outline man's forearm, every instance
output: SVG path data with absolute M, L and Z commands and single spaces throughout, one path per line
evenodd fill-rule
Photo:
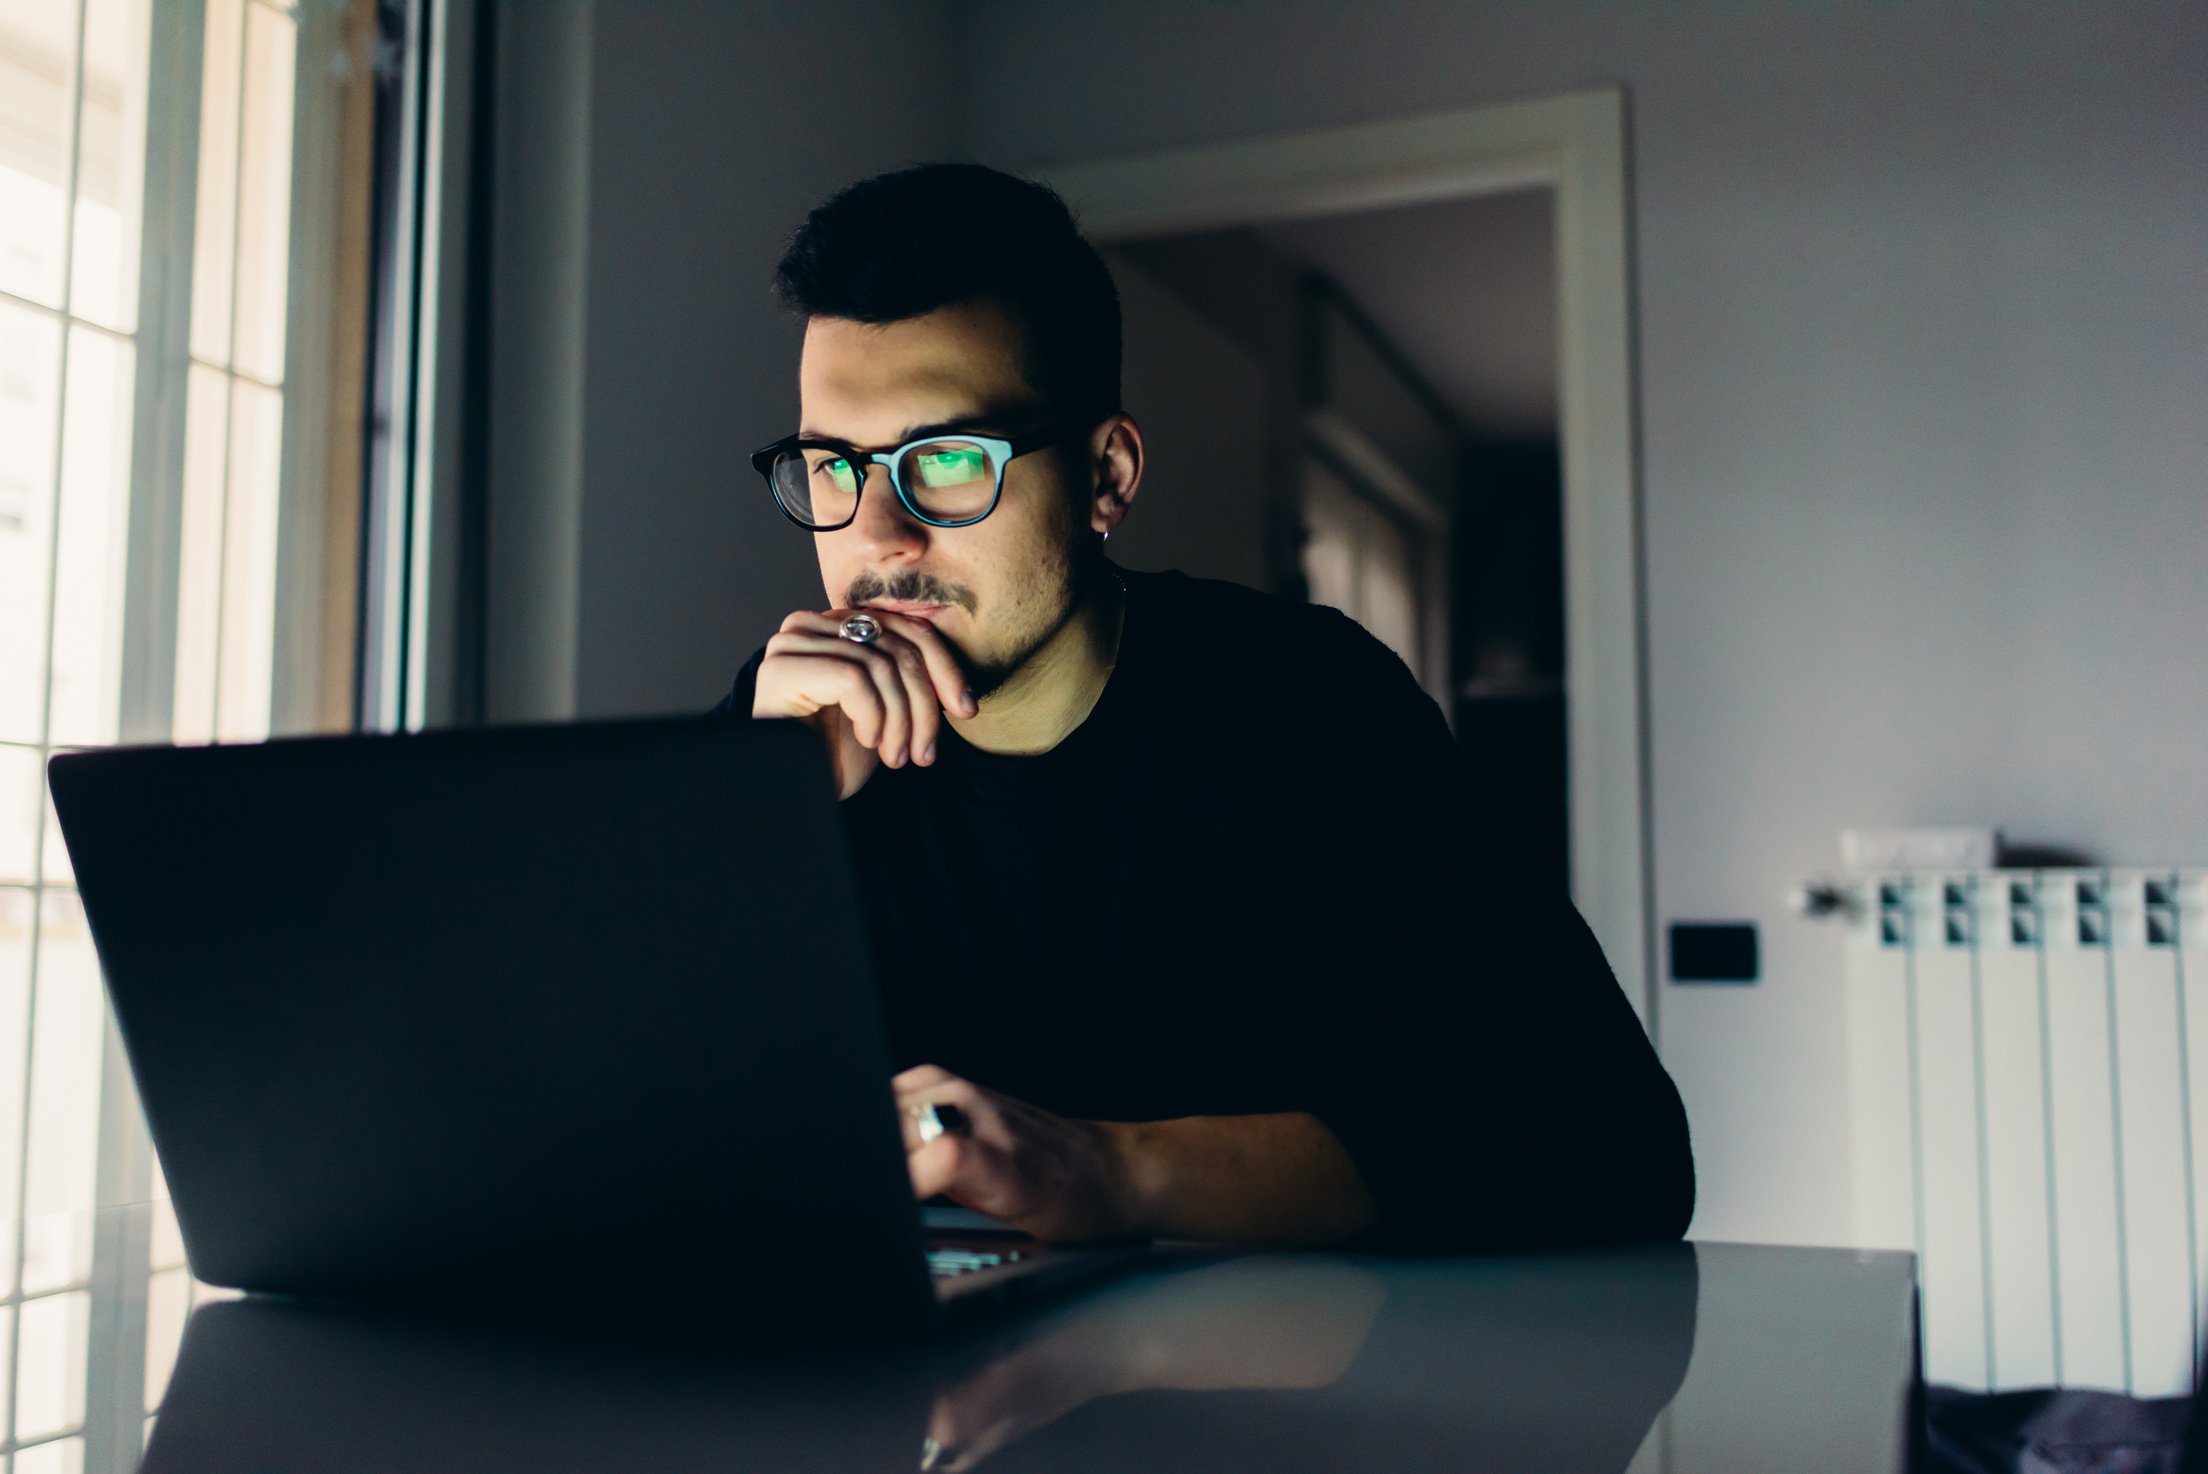
M 1130 1229 L 1145 1236 L 1276 1247 L 1311 1247 L 1340 1242 L 1373 1227 L 1378 1211 L 1366 1185 L 1339 1139 L 1312 1115 L 1301 1113 L 1192 1117 L 1156 1122 L 1107 1124 L 1121 1175 Z

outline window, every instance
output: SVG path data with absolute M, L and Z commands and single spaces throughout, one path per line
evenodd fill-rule
M 1307 536 L 1301 557 L 1311 602 L 1333 606 L 1359 622 L 1416 671 L 1422 668 L 1419 567 L 1412 541 L 1400 524 L 1317 457 L 1305 458 L 1303 508 Z
M 195 1296 L 171 1220 L 133 1250 L 93 1242 L 91 1206 L 143 1199 L 159 1185 L 42 775 L 49 753 L 124 740 L 226 741 L 353 725 L 369 211 L 378 7 L 359 0 L 0 0 L 0 1374 L 0 1448 L 15 1471 L 81 1468 L 87 1448 L 143 1438 L 144 1418 L 88 1429 L 85 1409 L 156 1406 L 184 1313 Z M 101 1296 L 143 1296 L 147 1355 L 110 1368 L 87 1365 L 88 1327 L 106 1319 Z

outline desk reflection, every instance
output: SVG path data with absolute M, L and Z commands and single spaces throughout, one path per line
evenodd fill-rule
M 1017 1347 L 1000 1347 L 936 1398 L 921 1464 L 922 1470 L 963 1471 L 1101 1398 L 1157 1391 L 1318 1390 L 1337 1383 L 1365 1344 L 1387 1297 L 1382 1280 L 1370 1271 L 1337 1259 L 1239 1259 L 1191 1269 L 1087 1302 L 1031 1328 Z
M 1384 1262 L 1307 1257 L 1239 1259 L 1183 1271 L 1074 1308 L 947 1387 L 934 1404 L 927 1467 L 992 1473 L 1188 1467 L 1210 1470 L 1390 1470 L 1484 1468 L 1610 1474 L 1625 1468 L 1681 1385 L 1693 1353 L 1700 1281 L 1695 1249 L 1684 1244 L 1620 1255 L 1538 1261 Z
M 484 1474 L 607 1474 L 615 1469 L 938 1470 L 1395 1470 L 1491 1467 L 1611 1474 L 1624 1468 L 1680 1385 L 1694 1348 L 1699 1281 L 1695 1250 L 1676 1247 L 1535 1261 L 1400 1262 L 1323 1256 L 1189 1257 L 1132 1273 L 1079 1298 L 926 1349 L 843 1358 L 725 1360 L 626 1355 L 250 1300 L 204 1306 L 193 1315 L 143 1466 L 145 1474 L 426 1474 L 464 1464 Z

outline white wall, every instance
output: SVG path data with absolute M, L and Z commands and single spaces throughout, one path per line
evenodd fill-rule
M 976 157 L 1015 168 L 1388 117 L 1619 81 L 1630 91 L 1658 916 L 1760 921 L 1767 978 L 1754 989 L 1666 989 L 1661 1039 L 1698 1134 L 1702 1236 L 1833 1242 L 1847 1225 L 1837 936 L 1787 917 L 1778 900 L 1788 882 L 1831 865 L 1845 824 L 1981 819 L 2117 861 L 2208 859 L 2208 687 L 2197 646 L 2208 604 L 2208 5 L 1869 0 L 1844 7 L 1558 3 L 1554 0 L 1277 0 L 1262 9 L 1143 0 L 1053 4 L 966 0 L 965 142 Z
M 772 301 L 768 281 L 790 233 L 808 210 L 852 179 L 952 153 L 958 96 L 941 81 L 958 66 L 948 0 L 821 0 L 802 6 L 738 0 L 510 0 L 502 6 L 496 219 L 487 712 L 494 718 L 702 710 L 791 608 L 817 607 L 823 594 L 808 537 L 778 515 L 747 459 L 749 451 L 796 428 L 799 325 Z

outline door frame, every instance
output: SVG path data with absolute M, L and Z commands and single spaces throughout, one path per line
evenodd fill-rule
M 1634 389 L 1626 112 L 1622 89 L 1609 87 L 1383 121 L 1049 167 L 1034 172 L 1076 208 L 1086 234 L 1098 243 L 1544 187 L 1555 194 L 1560 418 L 1565 560 L 1567 730 L 1572 893 L 1650 1035 L 1658 1031 L 1652 922 L 1643 562 Z

